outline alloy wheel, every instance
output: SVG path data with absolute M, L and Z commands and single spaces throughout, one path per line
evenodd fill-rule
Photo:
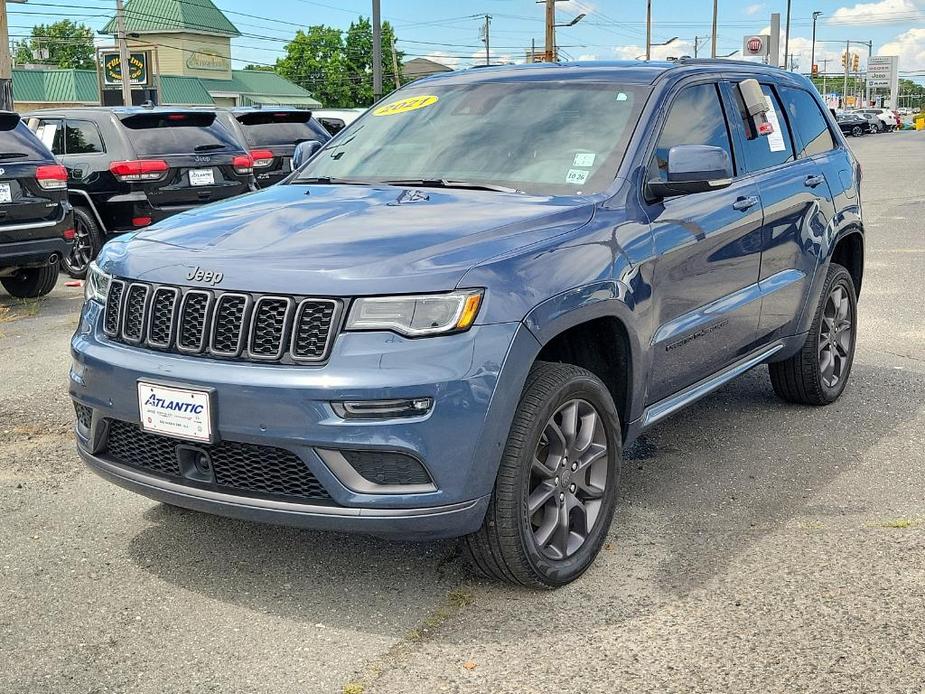
M 832 289 L 827 298 L 820 325 L 819 348 L 819 365 L 823 383 L 830 388 L 836 387 L 844 376 L 849 365 L 853 338 L 853 329 L 850 298 L 843 285 L 837 284 Z
M 64 261 L 65 266 L 68 271 L 72 273 L 81 273 L 87 268 L 92 259 L 93 254 L 92 241 L 89 231 L 80 219 L 76 217 L 75 222 L 75 238 L 71 251 L 68 256 Z
M 560 406 L 546 424 L 533 455 L 527 503 L 527 510 L 535 544 L 540 553 L 551 559 L 563 560 L 577 552 L 591 534 L 600 516 L 608 477 L 608 442 L 603 420 L 593 405 L 582 399 L 572 399 Z

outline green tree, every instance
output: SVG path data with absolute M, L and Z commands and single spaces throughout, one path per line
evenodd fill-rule
M 321 25 L 316 25 L 297 31 L 292 41 L 285 45 L 286 56 L 277 60 L 276 71 L 284 77 L 306 89 L 327 107 L 350 107 L 351 94 L 346 74 L 342 32 L 338 29 Z
M 88 27 L 65 19 L 48 25 L 40 24 L 33 27 L 29 38 L 13 46 L 16 63 L 33 63 L 38 62 L 64 68 L 95 69 L 95 53 L 92 30 Z M 38 58 L 39 51 L 47 51 L 47 57 Z
M 276 70 L 275 66 L 267 65 L 248 64 L 244 66 L 244 70 L 252 71 L 256 71 L 275 72 Z
M 369 18 L 360 16 L 347 30 L 344 49 L 351 106 L 370 106 L 373 102 L 372 67 L 372 26 Z M 395 88 L 395 73 L 392 53 L 395 42 L 395 31 L 391 24 L 387 21 L 382 24 L 381 40 L 383 69 L 383 90 L 386 94 Z M 405 83 L 402 68 L 404 54 L 396 49 L 395 61 L 397 61 L 400 82 Z

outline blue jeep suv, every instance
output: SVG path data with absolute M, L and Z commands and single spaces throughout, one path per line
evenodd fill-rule
M 544 64 L 459 71 L 414 82 L 382 102 L 324 146 L 281 185 L 194 210 L 107 243 L 87 280 L 87 298 L 73 342 L 70 381 L 79 453 L 93 470 L 114 483 L 168 504 L 246 519 L 407 539 L 459 537 L 476 568 L 492 577 L 535 587 L 564 585 L 586 570 L 602 546 L 614 512 L 622 449 L 647 428 L 758 364 L 768 363 L 773 389 L 786 401 L 823 406 L 841 395 L 851 371 L 864 258 L 858 163 L 808 79 L 753 63 L 683 60 L 665 63 Z

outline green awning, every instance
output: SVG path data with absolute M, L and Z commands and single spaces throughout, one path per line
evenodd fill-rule
M 320 108 L 322 103 L 311 97 L 290 95 L 286 96 L 252 95 L 242 95 L 241 100 L 243 105 L 247 106 L 260 105 L 301 106 L 308 108 Z

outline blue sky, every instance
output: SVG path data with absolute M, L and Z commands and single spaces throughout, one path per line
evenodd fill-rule
M 382 0 L 382 15 L 395 25 L 401 48 L 409 57 L 430 57 L 457 67 L 484 60 L 484 48 L 479 36 L 484 14 L 491 15 L 492 60 L 521 60 L 532 39 L 543 44 L 543 7 L 532 0 L 479 0 L 453 3 L 418 0 Z M 815 9 L 824 13 L 817 24 L 817 64 L 829 57 L 829 72 L 839 71 L 841 45 L 824 41 L 873 40 L 875 54 L 900 55 L 900 71 L 919 80 L 925 73 L 925 0 L 875 0 L 859 3 L 830 0 L 793 0 L 791 47 L 800 70 L 807 71 L 810 61 L 811 14 Z M 282 54 L 285 41 L 301 26 L 325 24 L 346 28 L 357 15 L 370 13 L 370 0 L 274 0 L 258 5 L 251 0 L 214 0 L 245 36 L 234 41 L 235 68 L 248 62 L 271 63 Z M 645 0 L 570 0 L 558 3 L 559 21 L 564 23 L 582 11 L 588 15 L 574 27 L 559 29 L 558 41 L 567 57 L 592 59 L 633 58 L 644 50 Z M 653 42 L 678 37 L 670 46 L 655 49 L 656 56 L 693 54 L 694 36 L 709 36 L 713 0 L 653 0 Z M 65 16 L 98 29 L 112 13 L 113 0 L 33 0 L 27 5 L 8 4 L 12 38 L 25 34 L 33 23 L 54 21 Z M 774 2 L 719 0 L 719 53 L 724 54 L 741 48 L 743 34 L 759 32 L 768 26 L 770 13 L 778 10 L 784 18 L 787 6 L 784 0 Z M 709 54 L 709 39 L 700 42 L 700 55 Z M 857 49 L 866 60 L 866 47 Z

